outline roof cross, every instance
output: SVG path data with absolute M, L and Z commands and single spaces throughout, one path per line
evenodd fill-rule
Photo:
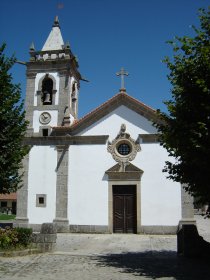
M 121 90 L 124 90 L 125 92 L 124 81 L 124 76 L 128 76 L 129 74 L 129 73 L 125 71 L 123 67 L 122 67 L 120 71 L 116 73 L 117 76 L 121 76 Z

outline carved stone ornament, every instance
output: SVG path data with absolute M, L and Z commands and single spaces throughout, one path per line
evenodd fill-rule
M 126 171 L 125 170 L 125 168 L 129 163 L 130 161 L 134 160 L 137 154 L 141 149 L 138 139 L 136 141 L 130 137 L 130 134 L 126 133 L 126 125 L 122 123 L 120 131 L 117 136 L 112 142 L 108 142 L 108 146 L 107 148 L 108 152 L 112 154 L 113 159 L 121 165 L 122 172 Z

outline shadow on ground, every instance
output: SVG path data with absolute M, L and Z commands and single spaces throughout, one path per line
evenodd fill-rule
M 98 256 L 98 266 L 108 266 L 112 267 L 119 268 L 122 273 L 131 273 L 137 276 L 143 276 L 146 278 L 155 279 L 168 277 L 168 278 L 180 280 L 184 280 L 188 279 L 193 280 L 204 280 L 210 279 L 210 259 L 189 259 L 182 257 L 178 257 L 176 252 L 172 251 L 145 251 L 147 252 L 128 253 L 114 254 L 102 256 Z

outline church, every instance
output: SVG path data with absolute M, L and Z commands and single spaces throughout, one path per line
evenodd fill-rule
M 27 81 L 25 105 L 26 115 L 29 124 L 24 143 L 30 146 L 30 151 L 23 161 L 23 168 L 24 172 L 23 185 L 17 193 L 17 209 L 16 226 L 32 227 L 34 231 L 38 231 L 43 223 L 55 223 L 59 232 L 114 233 L 171 234 L 176 233 L 179 223 L 194 223 L 193 208 L 192 200 L 179 183 L 168 180 L 162 170 L 168 158 L 168 154 L 158 141 L 157 129 L 153 126 L 153 121 L 158 121 L 157 111 L 128 95 L 123 83 L 118 93 L 101 105 L 80 119 L 78 119 L 80 82 L 83 78 L 78 69 L 78 62 L 71 50 L 69 43 L 64 43 L 61 32 L 58 17 L 56 17 L 50 33 L 41 51 L 36 51 L 32 43 L 30 50 L 30 59 L 26 64 L 26 75 Z M 126 73 L 122 68 L 119 74 L 122 78 Z

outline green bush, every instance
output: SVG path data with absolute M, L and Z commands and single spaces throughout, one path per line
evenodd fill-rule
M 0 248 L 3 249 L 12 249 L 18 247 L 27 247 L 30 243 L 31 241 L 32 229 L 28 228 L 14 228 L 6 227 L 5 229 L 1 228 L 0 229 Z
M 9 227 L 4 228 L 6 229 L 0 228 L 0 248 L 5 249 L 7 249 L 11 247 L 16 247 L 17 243 L 18 243 L 18 239 L 16 230 Z
M 18 243 L 26 247 L 27 246 L 28 246 L 31 241 L 32 229 L 30 228 L 16 228 L 17 236 L 18 239 Z

